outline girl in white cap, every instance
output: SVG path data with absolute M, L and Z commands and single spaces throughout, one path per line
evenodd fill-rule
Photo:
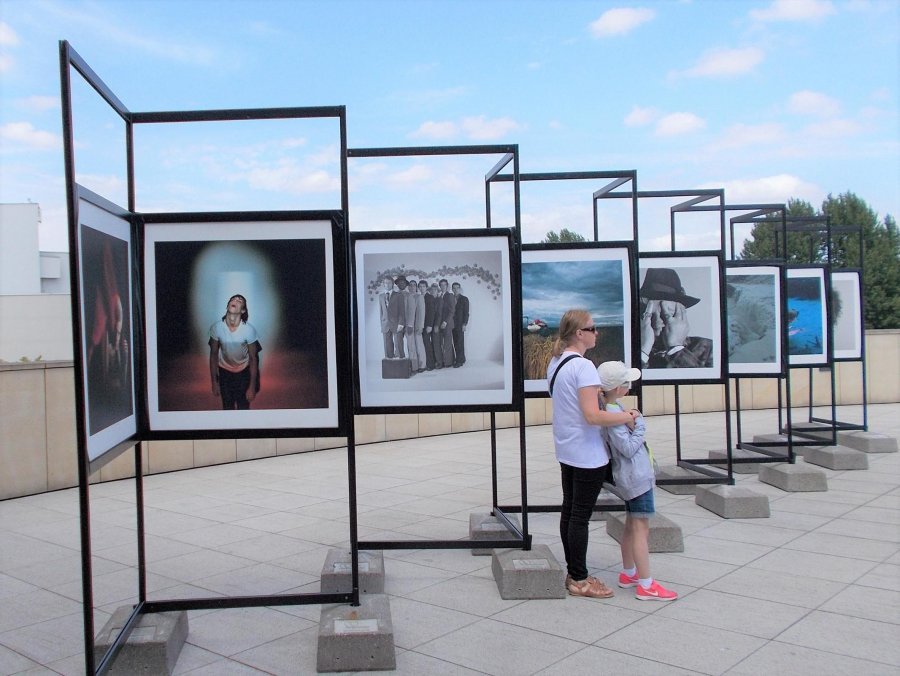
M 617 491 L 625 501 L 626 515 L 625 528 L 620 544 L 623 566 L 618 578 L 618 585 L 623 588 L 635 588 L 635 597 L 639 600 L 673 601 L 679 596 L 676 592 L 666 589 L 651 577 L 649 561 L 649 519 L 655 511 L 653 490 L 655 483 L 655 473 L 649 451 L 644 441 L 646 426 L 643 416 L 637 416 L 633 422 L 604 428 L 612 458 L 613 474 Z M 641 371 L 618 361 L 609 361 L 601 364 L 597 369 L 601 385 L 601 405 L 609 412 L 619 412 L 624 410 L 617 400 L 628 394 L 632 382 L 641 377 Z

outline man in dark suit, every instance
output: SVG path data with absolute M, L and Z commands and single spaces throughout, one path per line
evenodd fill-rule
M 393 291 L 390 296 L 388 303 L 388 317 L 390 324 L 390 329 L 394 346 L 394 357 L 402 359 L 405 358 L 404 338 L 404 332 L 406 321 L 406 308 L 405 295 L 401 292 L 407 287 L 407 281 L 405 276 L 400 275 L 394 281 L 394 283 L 400 291 Z
M 432 328 L 432 344 L 434 360 L 434 369 L 440 369 L 444 367 L 443 358 L 442 338 L 440 326 L 443 303 L 438 284 L 433 282 L 428 290 L 434 301 L 434 314 Z
M 432 338 L 435 315 L 436 298 L 429 291 L 429 283 L 425 280 L 420 280 L 418 284 L 419 293 L 422 297 L 424 301 L 424 324 L 422 333 L 422 337 L 426 362 L 425 367 L 427 371 L 434 370 L 435 364 L 434 351 Z
M 383 337 L 384 353 L 385 358 L 394 358 L 394 341 L 392 336 L 391 323 L 388 309 L 390 296 L 393 290 L 393 279 L 389 276 L 385 276 L 382 280 L 382 288 L 378 295 L 379 311 L 381 331 Z
M 450 367 L 455 363 L 455 359 L 453 343 L 453 331 L 455 318 L 456 298 L 449 290 L 449 282 L 445 279 L 441 279 L 439 283 L 441 294 L 440 329 L 442 353 L 442 362 L 444 367 Z
M 455 354 L 455 361 L 453 365 L 456 369 L 461 366 L 466 362 L 464 338 L 469 318 L 469 299 L 462 294 L 461 286 L 458 282 L 454 282 L 451 287 L 455 300 L 454 327 L 452 331 Z

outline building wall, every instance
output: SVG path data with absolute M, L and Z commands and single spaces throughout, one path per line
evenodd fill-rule
M 77 485 L 74 383 L 74 370 L 71 362 L 0 364 L 0 500 Z M 344 446 L 346 440 L 339 438 L 285 439 L 195 440 L 162 441 L 143 444 L 143 466 L 148 474 Z M 357 416 L 355 422 L 357 444 L 489 429 L 490 413 L 441 413 Z M 878 330 L 866 334 L 868 402 L 873 403 L 900 402 L 900 330 Z M 685 413 L 724 410 L 724 388 L 720 385 L 695 385 L 679 387 L 680 410 Z M 777 379 L 744 379 L 740 381 L 741 409 L 774 408 L 777 404 Z M 839 405 L 861 403 L 862 375 L 860 362 L 838 363 L 836 370 L 836 398 Z M 674 414 L 674 388 L 670 386 L 644 387 L 643 410 L 648 415 Z M 103 481 L 130 477 L 133 472 L 133 453 L 124 453 L 101 470 L 94 480 Z M 526 399 L 525 413 L 527 426 L 548 424 L 553 414 L 549 398 Z M 795 369 L 792 375 L 792 402 L 795 407 L 807 404 L 810 392 L 807 369 Z M 830 403 L 830 373 L 813 369 L 813 404 Z M 496 414 L 497 427 L 518 426 L 518 413 Z
M 0 204 L 0 295 L 39 294 L 41 289 L 38 226 L 40 219 L 39 205 L 30 203 L 20 204 Z
M 39 294 L 35 295 L 0 295 L 0 360 L 7 362 L 17 362 L 21 359 L 51 361 L 58 360 L 73 361 L 73 348 L 70 298 L 69 294 Z

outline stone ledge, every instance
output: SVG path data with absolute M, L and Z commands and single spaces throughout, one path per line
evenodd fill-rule
M 698 486 L 696 492 L 695 503 L 700 506 L 724 518 L 768 518 L 770 514 L 770 507 L 768 497 L 745 487 L 721 485 L 714 486 Z
M 528 551 L 517 549 L 494 549 L 492 556 L 492 572 L 502 599 L 507 600 L 530 599 L 560 599 L 566 597 L 565 580 L 565 571 L 556 559 L 547 545 L 539 544 Z
M 867 453 L 894 453 L 898 452 L 898 439 L 884 434 L 869 431 L 855 430 L 845 430 L 838 433 L 838 439 L 840 444 L 853 449 Z
M 680 552 L 684 551 L 683 533 L 681 527 L 671 520 L 657 512 L 652 515 L 649 520 L 650 531 L 649 542 L 649 551 L 653 553 Z M 609 513 L 606 523 L 607 534 L 619 543 L 624 533 L 626 514 L 622 512 Z
M 866 453 L 842 446 L 829 446 L 816 446 L 808 447 L 804 457 L 806 462 L 812 464 L 834 470 L 863 470 L 868 469 L 868 458 Z
M 783 463 L 762 465 L 757 476 L 760 481 L 776 487 L 787 492 L 819 492 L 828 490 L 826 476 L 823 471 L 809 466 L 804 463 L 793 464 Z
M 391 670 L 396 668 L 396 658 L 389 598 L 382 594 L 360 596 L 360 606 L 343 605 L 323 606 L 321 610 L 317 648 L 317 672 L 333 672 L 379 670 Z
M 510 532 L 506 526 L 499 518 L 487 513 L 471 513 L 469 520 L 469 539 L 474 540 L 517 540 L 516 536 Z M 472 548 L 470 554 L 478 556 L 489 556 L 493 553 L 491 548 Z M 521 527 L 517 516 L 510 515 L 510 519 L 517 527 Z
M 116 657 L 107 673 L 128 676 L 141 673 L 156 674 L 172 674 L 189 631 L 188 618 L 186 611 L 174 611 L 158 613 L 145 613 L 139 617 L 127 640 L 121 647 Z M 99 662 L 121 632 L 133 610 L 133 606 L 121 606 L 116 610 L 103 627 L 94 643 L 95 660 Z

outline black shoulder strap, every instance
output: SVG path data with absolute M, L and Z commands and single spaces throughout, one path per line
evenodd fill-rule
M 550 381 L 548 388 L 551 397 L 553 392 L 553 387 L 557 376 L 561 368 L 568 362 L 572 360 L 580 357 L 580 355 L 575 354 L 571 354 L 562 360 L 557 367 Z

